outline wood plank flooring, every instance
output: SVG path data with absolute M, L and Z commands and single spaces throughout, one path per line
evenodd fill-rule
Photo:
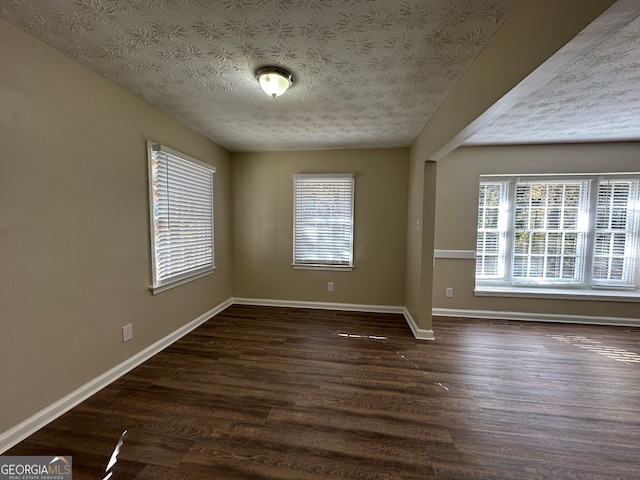
M 120 436 L 126 430 L 111 480 L 185 479 L 194 480 L 250 479 L 473 479 L 477 480 L 596 479 L 640 479 L 640 334 L 628 328 L 442 318 L 434 318 L 435 343 L 415 340 L 401 315 L 243 306 L 233 306 L 4 454 L 9 455 L 73 455 L 74 480 L 105 478 L 105 468 Z

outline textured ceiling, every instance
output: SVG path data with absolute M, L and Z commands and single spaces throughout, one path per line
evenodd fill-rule
M 232 151 L 247 151 L 410 146 L 433 112 L 518 2 L 517 0 L 0 0 L 0 16 Z M 451 142 L 451 144 L 497 144 L 640 140 L 640 1 L 619 0 L 607 12 Z M 261 91 L 253 73 L 265 64 L 288 68 L 295 76 L 295 85 L 283 96 L 272 100 Z
M 518 0 L 88 0 L 0 0 L 0 16 L 150 103 L 231 151 L 409 146 L 434 111 L 513 8 Z M 287 68 L 295 75 L 295 85 L 283 96 L 273 100 L 261 91 L 254 75 L 255 69 L 268 64 Z
M 499 112 L 478 128 L 467 138 L 465 144 L 521 144 L 640 140 L 640 2 L 636 0 L 619 0 L 559 52 L 517 87 L 494 107 Z

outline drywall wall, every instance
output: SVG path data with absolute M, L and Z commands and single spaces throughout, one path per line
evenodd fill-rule
M 640 143 L 602 143 L 596 144 L 542 145 L 490 147 L 460 147 L 438 163 L 437 181 L 438 185 L 435 222 L 436 227 L 435 250 L 453 250 L 474 251 L 476 246 L 478 191 L 479 177 L 483 174 L 597 173 L 628 172 L 640 172 Z M 640 318 L 638 303 L 623 302 L 520 298 L 480 297 L 473 295 L 475 264 L 474 259 L 458 259 L 436 258 L 433 289 L 434 308 L 440 308 L 592 316 Z M 445 297 L 445 287 L 454 288 L 454 296 L 450 298 Z
M 234 216 L 234 297 L 394 306 L 403 306 L 405 272 L 407 183 L 408 179 L 408 149 L 391 149 L 365 150 L 306 151 L 233 154 Z M 297 270 L 292 268 L 293 173 L 355 173 L 354 248 L 354 270 L 349 272 L 314 270 Z M 328 281 L 334 282 L 334 292 L 327 292 Z
M 564 45 L 615 2 L 611 0 L 570 0 L 559 2 L 552 0 L 522 0 L 516 7 L 427 123 L 410 149 L 410 181 L 407 232 L 407 270 L 405 305 L 419 327 L 425 329 L 431 329 L 431 284 L 429 280 L 434 274 L 432 266 L 433 251 L 430 247 L 431 241 L 422 237 L 425 232 L 430 236 L 435 226 L 427 222 L 431 214 L 422 207 L 429 202 L 424 196 L 433 195 L 423 183 L 425 162 L 431 159 L 440 160 L 440 150 L 446 146 L 452 148 L 450 141 Z M 415 225 L 418 220 L 424 224 L 420 232 L 416 232 Z M 437 190 L 443 188 L 437 183 Z
M 8 429 L 231 297 L 231 183 L 230 154 L 141 100 L 86 69 L 0 19 L 0 229 L 0 377 L 3 383 L 0 398 L 0 433 Z M 150 139 L 215 165 L 215 231 L 217 270 L 213 275 L 154 296 L 148 290 L 151 280 L 147 161 L 145 140 Z M 133 322 L 134 339 L 123 344 L 121 326 Z

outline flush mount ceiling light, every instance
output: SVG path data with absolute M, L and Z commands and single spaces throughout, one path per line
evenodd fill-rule
M 264 92 L 274 98 L 283 94 L 293 85 L 293 75 L 284 69 L 277 67 L 264 67 L 256 70 L 256 76 Z

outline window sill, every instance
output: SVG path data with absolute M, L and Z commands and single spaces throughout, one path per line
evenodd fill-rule
M 312 264 L 292 264 L 293 270 L 315 270 L 338 271 L 352 271 L 354 267 L 345 265 L 346 266 L 334 265 Z
M 636 302 L 640 303 L 640 291 L 636 290 L 591 289 L 573 289 L 518 287 L 498 286 L 481 286 L 474 289 L 474 296 L 499 297 L 509 297 L 574 300 L 587 300 L 621 302 Z
M 214 267 L 209 270 L 199 273 L 189 277 L 174 281 L 174 282 L 157 286 L 150 286 L 149 289 L 152 293 L 152 296 L 174 288 L 207 276 L 213 274 L 217 267 Z

